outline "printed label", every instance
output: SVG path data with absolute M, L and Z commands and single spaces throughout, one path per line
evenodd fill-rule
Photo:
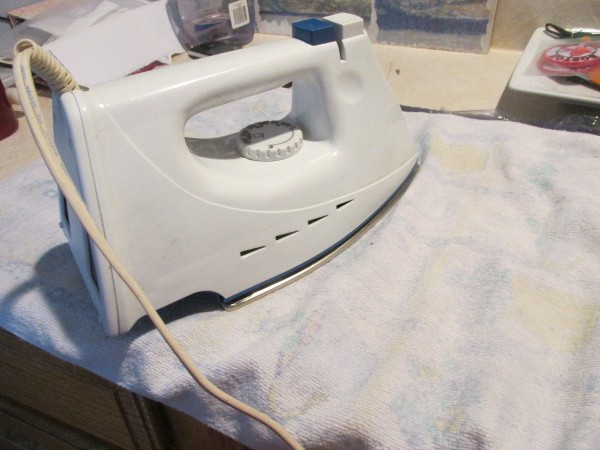
M 231 25 L 233 29 L 235 29 L 243 26 L 249 24 L 250 18 L 248 9 L 247 0 L 240 0 L 231 3 L 228 5 L 229 9 Z
M 582 43 L 580 44 L 572 44 L 555 46 L 545 51 L 544 57 L 547 61 L 561 66 L 570 67 L 587 67 L 596 64 L 600 59 L 600 48 L 591 43 Z

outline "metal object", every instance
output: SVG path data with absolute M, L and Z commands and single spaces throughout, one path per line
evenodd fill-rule
M 578 38 L 586 36 L 600 36 L 600 29 L 588 28 L 564 28 L 554 24 L 548 23 L 545 27 L 547 33 L 554 37 L 559 39 L 572 38 Z
M 407 189 L 418 170 L 419 166 L 415 165 L 410 173 L 399 188 L 394 193 L 379 209 L 351 234 L 342 241 L 337 243 L 321 254 L 311 260 L 289 272 L 266 282 L 262 285 L 257 286 L 251 290 L 233 298 L 226 302 L 222 302 L 222 306 L 228 310 L 234 310 L 260 299 L 269 294 L 285 286 L 310 273 L 323 265 L 335 257 L 354 243 L 375 224 L 378 220 L 382 218 Z

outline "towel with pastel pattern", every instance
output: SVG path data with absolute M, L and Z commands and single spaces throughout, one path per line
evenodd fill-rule
M 245 308 L 227 313 L 206 302 L 183 302 L 165 312 L 171 328 L 208 377 L 225 390 L 277 419 L 308 448 L 471 449 L 600 449 L 600 138 L 592 135 L 547 130 L 505 121 L 482 121 L 441 114 L 406 113 L 407 123 L 421 154 L 421 168 L 409 189 L 384 219 L 341 255 L 306 277 Z M 129 389 L 175 407 L 254 448 L 273 448 L 277 441 L 273 434 L 201 393 L 146 320 L 141 322 L 130 333 L 114 338 L 105 337 L 57 222 L 56 187 L 40 160 L 0 183 L 0 326 L 59 357 L 86 368 Z

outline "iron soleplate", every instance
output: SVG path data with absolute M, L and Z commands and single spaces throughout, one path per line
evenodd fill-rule
M 358 227 L 344 238 L 318 255 L 302 264 L 294 268 L 241 293 L 226 299 L 222 298 L 220 300 L 221 305 L 225 310 L 230 311 L 238 309 L 264 297 L 265 296 L 309 274 L 329 261 L 338 255 L 355 242 L 373 226 L 378 220 L 382 218 L 393 205 L 404 193 L 414 178 L 419 168 L 418 162 L 396 191 L 367 219 Z

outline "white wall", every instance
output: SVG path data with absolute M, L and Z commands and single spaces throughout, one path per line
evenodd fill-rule
M 587 27 L 600 28 L 600 0 L 498 0 L 497 9 L 491 43 L 491 47 L 521 50 L 524 48 L 536 28 L 542 27 L 549 22 L 565 27 Z

